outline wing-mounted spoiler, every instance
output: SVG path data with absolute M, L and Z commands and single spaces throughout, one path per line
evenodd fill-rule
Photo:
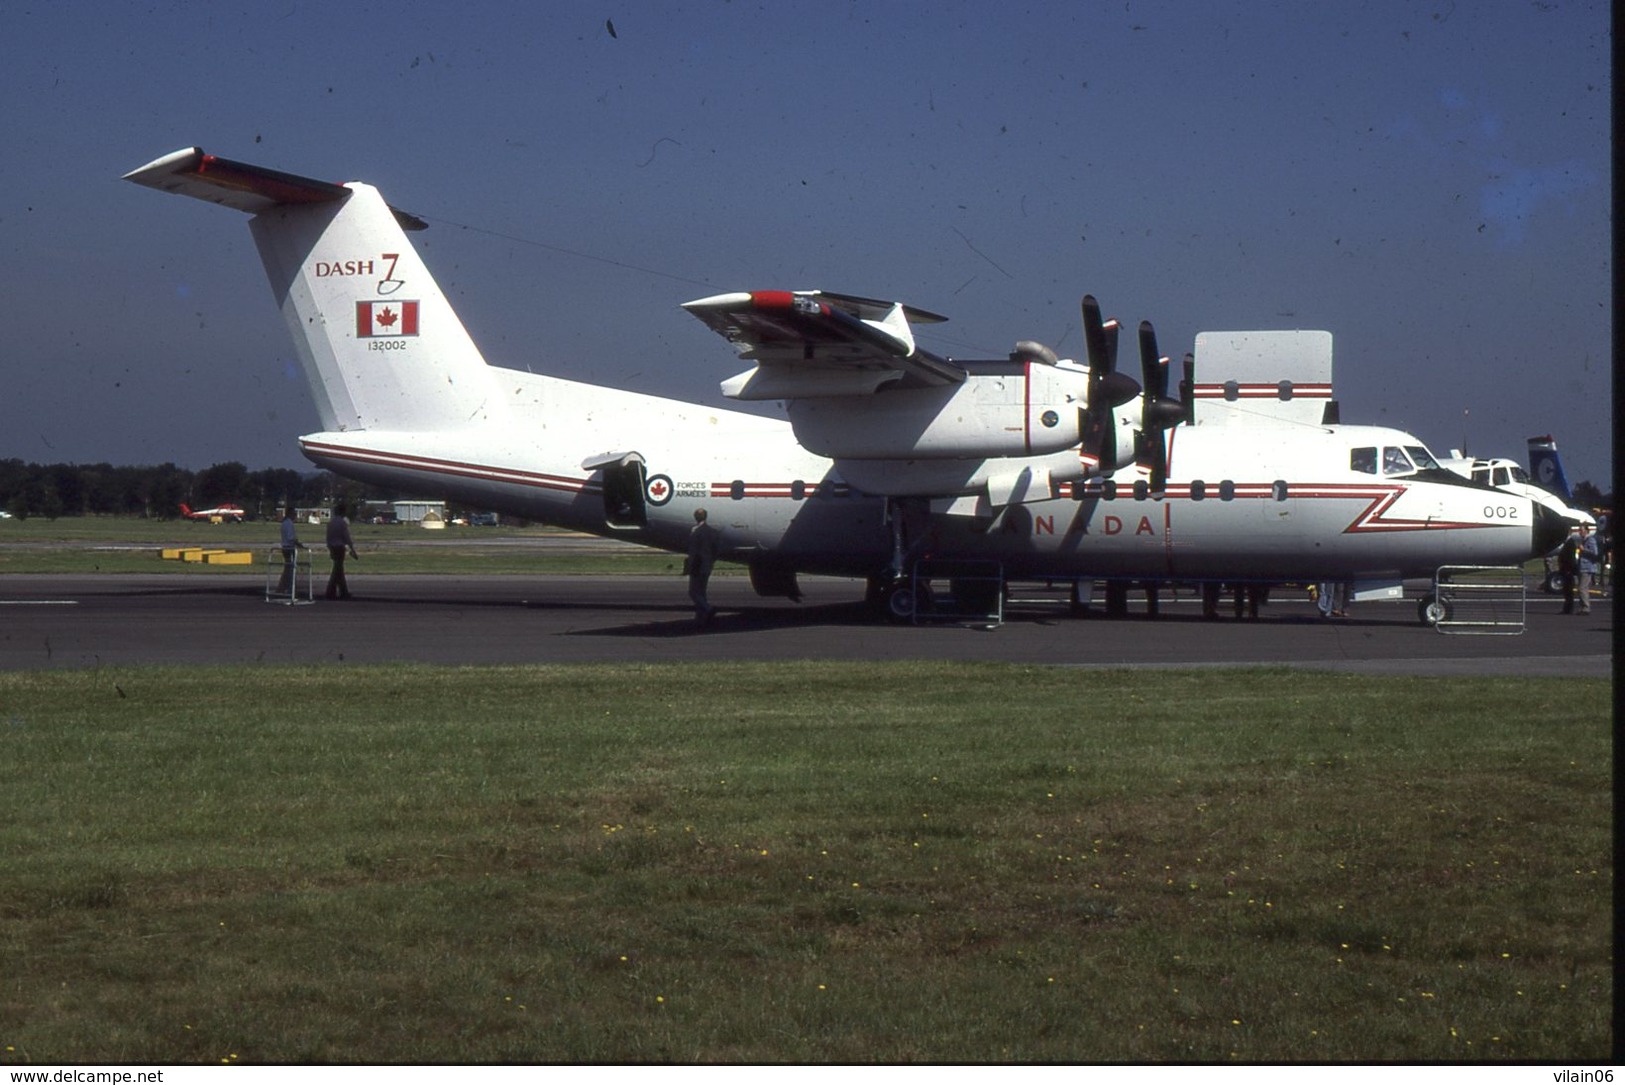
M 684 308 L 733 344 L 741 357 L 755 361 L 758 367 L 723 383 L 723 394 L 731 398 L 757 400 L 873 394 L 879 387 L 899 380 L 912 388 L 961 384 L 967 375 L 962 367 L 917 347 L 910 323 L 939 323 L 947 318 L 900 303 L 820 291 L 756 291 L 721 294 L 685 303 Z
M 177 150 L 123 176 L 125 180 L 170 193 L 188 196 L 256 215 L 279 206 L 332 202 L 347 198 L 351 191 L 344 185 L 299 176 L 206 154 L 198 147 Z M 427 221 L 393 207 L 389 208 L 404 230 L 426 230 Z

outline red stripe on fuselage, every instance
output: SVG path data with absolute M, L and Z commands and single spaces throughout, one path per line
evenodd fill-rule
M 588 479 L 567 477 L 430 457 L 314 442 L 301 442 L 302 448 L 310 455 L 380 466 L 430 472 L 565 492 L 581 492 L 597 488 Z
M 597 492 L 600 485 L 589 478 L 579 478 L 490 466 L 463 461 L 314 442 L 300 442 L 307 455 L 371 465 L 442 474 L 567 493 Z M 1325 483 L 1289 484 L 1288 498 L 1303 500 L 1367 500 L 1367 504 L 1342 532 L 1346 534 L 1380 533 L 1493 527 L 1497 524 L 1429 519 L 1388 518 L 1386 514 L 1409 488 L 1402 485 Z M 791 499 L 794 483 L 768 482 L 744 482 L 739 489 L 741 499 Z M 1171 535 L 1172 501 L 1192 501 L 1190 483 L 1169 484 L 1163 493 L 1143 499 L 1163 502 L 1164 539 Z M 1234 500 L 1274 499 L 1274 484 L 1238 483 L 1234 485 Z M 712 498 L 733 499 L 735 482 L 713 482 L 709 488 Z M 1093 479 L 1086 483 L 1070 483 L 1074 498 L 1082 485 L 1085 497 L 1099 496 L 1090 492 L 1101 480 Z M 808 497 L 813 495 L 817 486 L 802 483 Z M 1223 500 L 1210 490 L 1204 501 Z M 1137 502 L 1134 497 L 1119 497 L 1111 501 Z M 836 492 L 846 492 L 848 488 L 839 484 Z

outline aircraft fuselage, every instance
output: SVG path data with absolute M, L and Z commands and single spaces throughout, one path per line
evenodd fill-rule
M 1007 576 L 1300 580 L 1431 576 L 1438 563 L 1438 532 L 1449 529 L 1458 564 L 1494 563 L 1530 543 L 1530 505 L 1465 480 L 1379 476 L 1350 469 L 1351 448 L 1417 442 L 1401 432 L 1373 427 L 1335 426 L 1284 430 L 1273 439 L 1236 442 L 1233 429 L 1179 426 L 1170 435 L 1170 478 L 1163 494 L 1152 494 L 1141 471 L 1122 470 L 1113 479 L 1061 485 L 1057 497 L 1013 506 L 994 522 L 930 512 L 927 502 L 912 503 L 911 554 L 999 561 Z M 834 461 L 802 450 L 786 422 L 552 379 L 538 395 L 590 399 L 601 432 L 637 432 L 634 489 L 620 523 L 606 501 L 607 474 L 548 454 L 550 447 L 591 447 L 590 438 L 560 433 L 568 408 L 535 404 L 550 421 L 545 440 L 492 447 L 474 431 L 464 434 L 323 433 L 300 439 L 305 454 L 318 466 L 377 485 L 435 493 L 474 506 L 680 552 L 685 549 L 695 509 L 703 507 L 723 534 L 725 557 L 825 574 L 863 576 L 878 574 L 894 553 L 889 501 L 846 484 Z

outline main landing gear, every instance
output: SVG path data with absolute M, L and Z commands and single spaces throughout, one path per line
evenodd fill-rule
M 1448 620 L 1451 615 L 1450 607 L 1431 593 L 1422 597 L 1418 603 L 1418 619 L 1422 624 L 1430 626 L 1437 626 L 1439 622 Z
M 905 624 L 913 620 L 918 608 L 918 597 L 912 577 L 901 575 L 889 570 L 868 579 L 865 599 L 868 604 L 877 614 L 894 623 Z

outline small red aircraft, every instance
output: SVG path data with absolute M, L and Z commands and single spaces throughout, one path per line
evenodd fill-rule
M 244 510 L 236 505 L 226 504 L 213 508 L 201 510 L 193 510 L 183 502 L 180 506 L 182 514 L 185 518 L 210 522 L 223 522 L 228 520 L 237 522 L 241 522 L 245 516 Z

